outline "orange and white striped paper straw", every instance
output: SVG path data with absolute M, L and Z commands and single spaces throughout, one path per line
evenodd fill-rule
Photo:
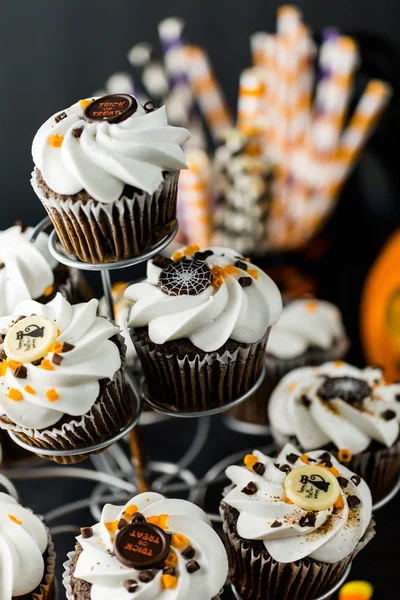
M 237 129 L 250 138 L 250 144 L 246 151 L 252 154 L 259 154 L 260 150 L 260 141 L 259 137 L 263 128 L 263 105 L 265 81 L 262 71 L 259 67 L 254 67 L 243 70 L 240 76 L 238 104 Z
M 197 244 L 201 247 L 207 247 L 210 243 L 212 231 L 211 212 L 210 173 L 210 162 L 206 152 L 200 149 L 188 148 L 185 154 L 188 169 L 181 171 L 179 183 L 179 211 L 183 218 L 182 224 L 186 238 L 189 244 Z
M 302 17 L 301 11 L 295 6 L 291 5 L 284 5 L 278 9 L 277 16 L 277 33 L 286 35 L 292 33 L 297 29 L 298 25 L 301 21 Z
M 226 129 L 232 127 L 232 119 L 221 90 L 212 71 L 207 55 L 200 47 L 194 46 L 184 46 L 184 53 L 185 65 L 187 73 L 194 95 L 215 140 L 218 140 Z

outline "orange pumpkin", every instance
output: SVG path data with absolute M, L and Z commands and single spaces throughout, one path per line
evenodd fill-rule
M 360 313 L 361 338 L 365 356 L 368 363 L 382 366 L 385 370 L 385 377 L 387 381 L 400 380 L 400 230 L 396 230 L 386 243 L 372 267 L 367 277 L 361 298 Z

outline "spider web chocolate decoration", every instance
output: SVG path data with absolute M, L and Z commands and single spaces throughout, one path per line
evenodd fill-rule
M 339 398 L 348 403 L 354 405 L 359 405 L 362 403 L 363 399 L 371 395 L 372 391 L 369 385 L 365 381 L 351 377 L 345 376 L 346 377 L 327 378 L 318 391 L 319 396 L 324 400 L 328 401 L 337 398 Z
M 198 260 L 180 260 L 171 264 L 164 268 L 159 277 L 158 286 L 163 292 L 171 296 L 186 295 L 197 295 L 204 291 L 211 285 L 212 277 L 212 273 L 207 264 Z

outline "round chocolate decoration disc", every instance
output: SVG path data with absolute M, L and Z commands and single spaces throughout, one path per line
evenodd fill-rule
M 318 390 L 318 394 L 322 399 L 327 401 L 339 398 L 350 404 L 356 405 L 362 403 L 363 399 L 371 395 L 372 391 L 368 383 L 363 380 L 347 376 L 342 376 L 344 377 L 327 378 Z
M 57 329 L 55 322 L 43 317 L 37 316 L 31 316 L 20 320 L 11 327 L 6 336 L 4 342 L 4 349 L 9 359 L 19 362 L 24 363 L 32 362 L 41 358 L 48 352 L 50 347 L 57 340 Z
M 138 105 L 136 100 L 133 96 L 126 94 L 114 94 L 101 97 L 93 101 L 85 108 L 83 118 L 87 121 L 91 122 L 104 121 L 111 123 L 118 123 L 126 119 L 136 112 Z
M 292 470 L 287 476 L 284 482 L 284 487 L 287 498 L 293 502 L 296 506 L 308 511 L 315 511 L 324 510 L 334 505 L 340 494 L 340 487 L 336 477 L 327 469 L 319 466 L 304 466 Z
M 155 525 L 147 523 L 133 523 L 120 530 L 115 538 L 114 547 L 115 555 L 122 564 L 128 567 L 138 569 L 146 569 L 150 567 L 158 565 L 163 562 L 169 553 L 170 545 L 170 539 L 162 529 Z
M 186 295 L 197 295 L 204 291 L 211 285 L 212 277 L 212 273 L 208 265 L 204 262 L 197 260 L 181 260 L 170 264 L 160 273 L 158 285 L 163 292 L 171 296 Z

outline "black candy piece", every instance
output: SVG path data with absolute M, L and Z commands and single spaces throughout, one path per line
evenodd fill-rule
M 253 466 L 252 470 L 257 474 L 261 476 L 264 475 L 265 471 L 265 465 L 262 463 L 258 461 Z
M 353 485 L 357 486 L 359 485 L 361 481 L 361 477 L 357 475 L 353 475 L 351 478 L 351 481 L 355 484 Z
M 196 553 L 194 548 L 190 545 L 189 545 L 183 550 L 182 555 L 183 557 L 187 559 L 193 559 Z
M 341 476 L 340 476 L 336 478 L 341 488 L 346 488 L 348 483 L 348 479 L 345 478 Z
M 353 508 L 357 506 L 361 503 L 361 501 L 358 497 L 354 495 L 351 495 L 347 497 L 347 501 L 349 508 Z
M 14 373 L 15 377 L 23 379 L 27 378 L 27 367 L 24 365 L 20 365 L 15 371 Z
M 88 539 L 92 537 L 93 535 L 93 529 L 90 527 L 84 527 L 80 529 L 82 538 L 84 539 Z
M 383 419 L 387 421 L 395 419 L 397 415 L 396 414 L 393 410 L 388 409 L 381 413 L 381 415 L 380 415 Z
M 351 377 L 345 376 L 344 377 L 328 378 L 323 382 L 318 391 L 320 398 L 327 401 L 334 399 L 339 398 L 348 403 L 356 406 L 362 403 L 363 399 L 371 395 L 372 389 L 365 381 Z
M 191 560 L 186 564 L 186 568 L 189 574 L 192 574 L 200 569 L 200 566 L 198 562 L 194 560 Z
M 271 524 L 271 528 L 277 528 L 282 526 L 282 523 L 276 520 Z
M 133 513 L 131 520 L 132 523 L 144 523 L 146 522 L 146 518 L 139 512 Z
M 147 570 L 146 571 L 142 571 L 139 575 L 139 580 L 144 583 L 148 583 L 152 581 L 154 579 L 155 575 L 153 572 L 154 571 Z
M 316 518 L 316 517 L 315 513 L 311 512 L 307 512 L 304 516 L 300 518 L 299 525 L 302 527 L 311 526 L 311 527 L 315 526 Z
M 132 593 L 136 592 L 139 586 L 139 585 L 136 580 L 127 580 L 124 582 L 124 586 L 128 593 Z
M 241 491 L 243 493 L 250 496 L 255 494 L 257 491 L 258 490 L 257 486 L 254 482 L 250 481 Z
M 291 453 L 286 456 L 286 460 L 291 464 L 295 464 L 296 462 L 300 457 L 300 456 L 293 453 Z
M 169 258 L 165 257 L 161 255 L 158 255 L 152 258 L 152 260 L 153 264 L 158 267 L 162 269 L 173 263 L 173 260 Z
M 251 286 L 253 281 L 251 277 L 240 277 L 238 280 L 239 283 L 243 288 Z

